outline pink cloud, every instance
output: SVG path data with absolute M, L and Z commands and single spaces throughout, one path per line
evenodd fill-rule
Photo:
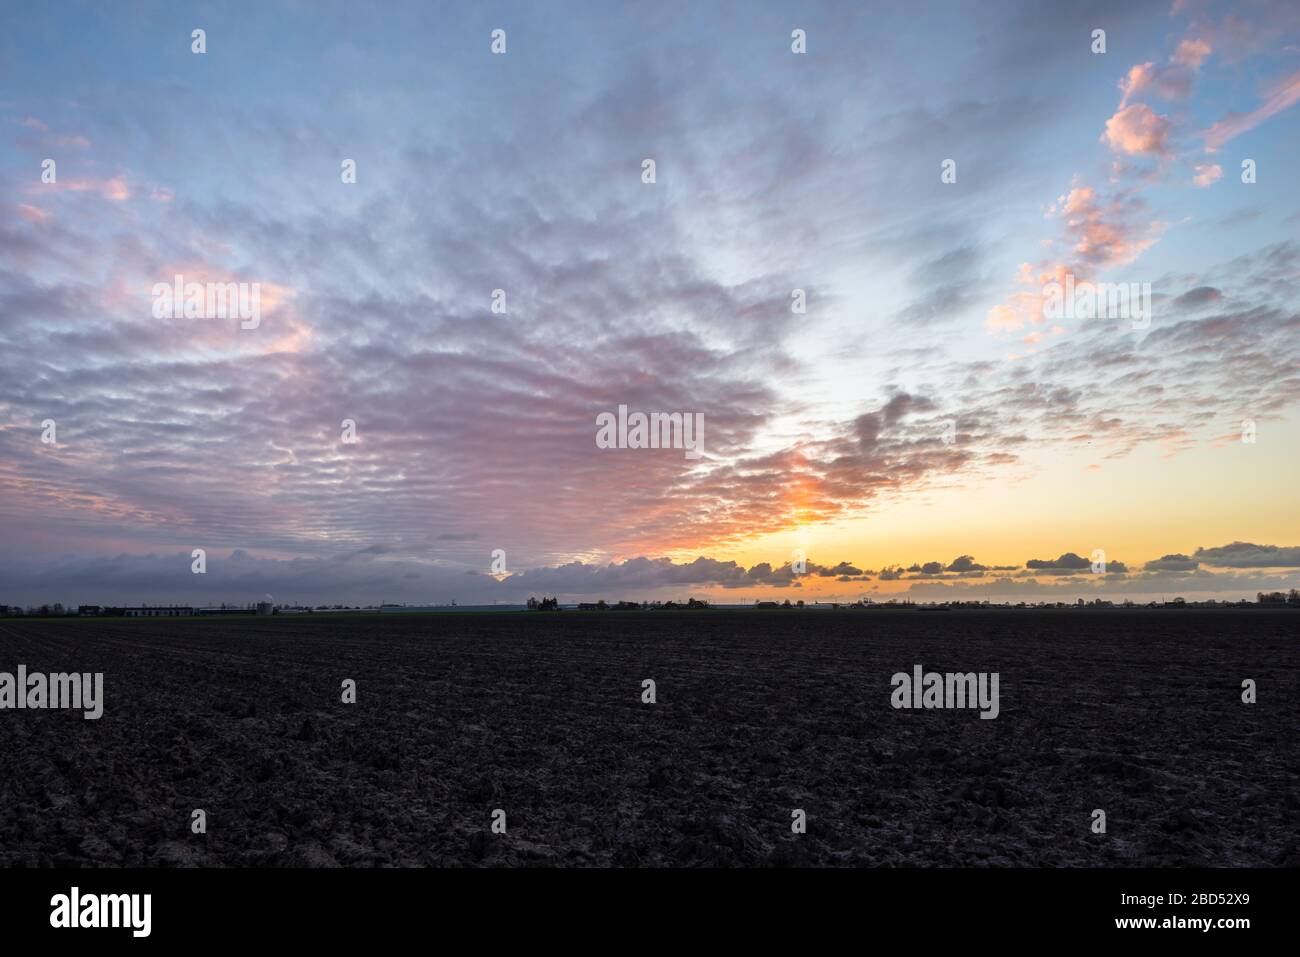
M 1170 66 L 1159 66 L 1150 61 L 1133 65 L 1118 85 L 1123 93 L 1119 108 L 1123 110 L 1137 94 L 1151 90 L 1167 100 L 1184 99 L 1191 94 L 1195 79 L 1195 74 L 1212 51 L 1211 45 L 1203 39 L 1190 39 L 1181 41 L 1170 59 Z
M 1063 213 L 1066 218 L 1066 235 L 1073 243 L 1072 251 L 1087 263 L 1101 267 L 1127 264 L 1156 242 L 1164 224 L 1154 222 L 1142 232 L 1128 222 L 1128 216 L 1140 205 L 1137 201 L 1117 199 L 1102 205 L 1091 187 L 1077 187 L 1069 193 L 1063 206 Z
M 1181 41 L 1171 59 L 1173 63 L 1197 70 L 1212 51 L 1209 43 L 1201 39 L 1190 39 Z
M 1069 245 L 1068 253 L 1057 259 L 1045 260 L 1037 264 L 1022 263 L 1017 272 L 1016 284 L 1033 288 L 1013 292 L 986 314 L 985 327 L 991 333 L 1016 332 L 1028 326 L 1040 326 L 1045 322 L 1044 291 L 1051 282 L 1064 286 L 1069 275 L 1077 282 L 1091 280 L 1100 269 L 1128 264 L 1157 242 L 1166 224 L 1157 221 L 1144 225 L 1134 225 L 1143 209 L 1139 201 L 1121 196 L 1104 202 L 1091 186 L 1076 186 L 1054 203 L 1047 214 L 1065 219 L 1062 241 Z M 1022 340 L 1027 345 L 1037 344 L 1044 336 L 1034 331 Z M 1052 326 L 1051 333 L 1058 336 L 1064 331 L 1060 326 Z
M 31 192 L 51 190 L 78 192 L 96 192 L 106 199 L 119 202 L 127 201 L 132 195 L 131 188 L 124 176 L 120 176 L 109 179 L 92 179 L 58 180 L 53 183 L 36 185 L 30 188 Z
M 75 148 L 84 149 L 90 147 L 90 141 L 84 136 L 74 134 L 70 135 L 60 135 L 44 136 L 37 138 L 40 142 L 48 146 L 64 148 Z M 50 133 L 50 127 L 44 122 L 37 118 L 29 116 L 17 122 L 21 126 L 45 135 Z
M 1222 174 L 1222 167 L 1217 164 L 1199 164 L 1194 167 L 1195 176 L 1193 180 L 1194 185 L 1201 188 L 1207 187 L 1221 178 Z
M 1134 104 L 1119 111 L 1107 121 L 1102 140 L 1108 144 L 1113 151 L 1131 155 L 1143 155 L 1167 158 L 1170 154 L 1168 139 L 1173 126 L 1166 117 L 1157 114 L 1144 104 Z
M 1300 70 L 1276 83 L 1268 90 L 1261 105 L 1249 113 L 1233 113 L 1215 123 L 1203 132 L 1207 151 L 1213 153 L 1231 139 L 1251 129 L 1275 115 L 1291 107 L 1300 99 Z
M 1127 106 L 1130 98 L 1150 86 L 1155 76 L 1156 66 L 1151 62 L 1133 65 L 1126 76 L 1121 80 L 1119 85 L 1123 94 L 1119 108 L 1122 109 Z

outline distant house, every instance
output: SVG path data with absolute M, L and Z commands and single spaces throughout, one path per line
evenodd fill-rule
M 757 601 L 755 607 L 759 609 L 776 609 L 781 607 L 779 603 L 775 601 Z
M 80 605 L 78 609 L 78 614 L 83 617 L 94 617 L 101 615 L 102 607 L 98 605 Z
M 192 606 L 129 606 L 121 609 L 121 614 L 126 617 L 186 617 L 195 614 Z

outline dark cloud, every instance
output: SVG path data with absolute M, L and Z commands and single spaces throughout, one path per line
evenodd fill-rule
M 1085 572 L 1091 573 L 1092 561 L 1072 552 L 1066 552 L 1055 559 L 1047 560 L 1031 559 L 1026 562 L 1025 568 L 1030 571 L 1050 575 L 1067 575 Z M 1106 559 L 1105 564 L 1105 575 L 1117 575 L 1127 573 L 1127 567 L 1124 562 Z
M 1220 567 L 1241 568 L 1300 568 L 1300 545 L 1291 547 L 1268 545 L 1260 545 L 1244 542 L 1234 542 L 1227 545 L 1208 548 L 1197 548 L 1193 557 L 1206 564 Z
M 1224 298 L 1221 291 L 1213 287 L 1207 286 L 1200 286 L 1184 293 L 1173 300 L 1173 307 L 1178 308 L 1199 308 L 1219 302 Z
M 1091 561 L 1071 552 L 1066 552 L 1056 559 L 1050 560 L 1031 559 L 1026 562 L 1026 568 L 1033 570 L 1069 570 L 1074 571 L 1091 568 Z

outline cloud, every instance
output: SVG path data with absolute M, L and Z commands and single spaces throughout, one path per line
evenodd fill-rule
M 900 565 L 886 565 L 876 577 L 881 581 L 916 580 L 943 580 L 963 578 L 979 578 L 991 571 L 1015 571 L 1019 566 L 990 566 L 976 562 L 972 555 L 961 555 L 949 563 L 939 561 L 919 562 L 906 567 Z
M 1064 288 L 1072 276 L 1075 283 L 1091 281 L 1100 270 L 1129 264 L 1158 241 L 1166 225 L 1157 220 L 1142 221 L 1146 212 L 1143 201 L 1122 192 L 1106 199 L 1090 186 L 1077 185 L 1057 198 L 1047 211 L 1048 218 L 1063 220 L 1059 255 L 1033 264 L 1026 262 L 1020 265 L 1016 280 L 1019 285 L 1030 287 L 1009 294 L 985 315 L 985 329 L 992 333 L 1016 332 L 1027 326 L 1037 326 L 1045 323 L 1046 288 L 1051 284 Z M 1041 340 L 1041 333 L 1026 338 L 1031 344 Z
M 1199 563 L 1185 555 L 1179 554 L 1168 554 L 1158 559 L 1146 562 L 1142 569 L 1148 572 L 1171 571 L 1192 571 L 1198 568 Z
M 1300 568 L 1300 546 L 1291 546 L 1258 545 L 1251 543 L 1238 541 L 1227 545 L 1209 548 L 1198 548 L 1194 554 L 1195 558 L 1206 564 L 1220 567 L 1241 568 Z
M 1190 95 L 1195 81 L 1195 75 L 1212 51 L 1211 44 L 1200 37 L 1181 40 L 1171 57 L 1167 66 L 1160 66 L 1151 61 L 1134 65 L 1120 82 L 1122 97 L 1119 109 L 1123 110 L 1134 96 L 1151 91 L 1168 100 L 1184 99 Z
M 517 570 L 500 579 L 490 574 L 486 554 L 481 570 L 414 558 L 394 545 L 376 544 L 322 558 L 285 559 L 256 555 L 245 549 L 208 552 L 206 575 L 192 575 L 190 552 L 68 557 L 36 564 L 10 563 L 3 568 L 8 600 L 36 604 L 58 601 L 109 604 L 175 601 L 200 606 L 228 601 L 236 604 L 259 599 L 268 592 L 282 602 L 372 604 L 387 600 L 403 602 L 522 603 L 529 595 L 554 594 L 568 598 L 635 596 L 672 593 L 689 588 L 722 590 L 801 588 L 800 577 L 788 566 L 761 562 L 747 569 L 735 562 L 702 557 L 684 563 L 665 558 L 638 557 L 604 564 L 579 561 Z M 809 562 L 806 575 L 843 581 L 864 581 L 864 573 L 848 561 L 825 567 Z
M 1209 286 L 1199 286 L 1180 295 L 1173 300 L 1173 306 L 1177 308 L 1190 309 L 1198 309 L 1223 301 L 1223 294 L 1219 289 Z
M 1066 552 L 1053 560 L 1029 559 L 1024 566 L 1030 571 L 1050 575 L 1074 574 L 1087 570 L 1091 575 L 1092 561 L 1072 552 Z M 1124 562 L 1106 559 L 1104 575 L 1119 575 L 1126 574 L 1128 570 Z
M 1186 39 L 1181 41 L 1171 59 L 1173 63 L 1197 70 L 1212 51 L 1210 43 L 1203 39 Z
M 1235 601 L 1242 600 L 1253 601 L 1256 592 L 1283 590 L 1295 587 L 1300 580 L 1293 576 L 1256 573 L 1214 573 L 1199 569 L 1191 572 L 1165 571 L 1116 576 L 1085 575 L 1038 578 L 989 578 L 977 581 L 965 580 L 946 582 L 915 582 L 906 590 L 905 597 L 920 601 L 1064 601 L 1072 603 L 1079 599 L 1134 600 L 1141 603 L 1152 600 L 1164 601 L 1177 594 L 1198 599 L 1212 597 Z
M 1134 65 L 1120 83 L 1122 95 L 1119 109 L 1124 110 L 1134 96 L 1147 92 L 1153 92 L 1167 100 L 1180 100 L 1190 96 L 1195 80 L 1195 68 L 1188 63 L 1175 60 L 1172 66 L 1162 67 L 1150 62 Z
M 124 202 L 132 197 L 132 188 L 124 176 L 102 179 L 59 179 L 52 183 L 42 183 L 31 186 L 28 191 L 30 194 L 64 192 L 89 192 L 96 193 L 105 199 L 115 202 Z
M 1091 561 L 1072 552 L 1068 552 L 1053 560 L 1030 559 L 1026 563 L 1026 568 L 1037 570 L 1075 570 L 1090 569 Z
M 15 208 L 20 217 L 29 222 L 38 223 L 43 222 L 49 219 L 49 213 L 38 207 L 27 204 L 17 204 Z
M 1222 177 L 1223 170 L 1219 164 L 1207 164 L 1198 164 L 1193 167 L 1195 175 L 1193 181 L 1194 185 L 1200 188 L 1205 188 L 1211 185 Z
M 1157 241 L 1165 225 L 1157 221 L 1139 225 L 1134 221 L 1146 211 L 1143 203 L 1135 197 L 1120 194 L 1105 201 L 1091 187 L 1076 187 L 1065 196 L 1061 208 L 1061 215 L 1066 223 L 1066 234 L 1073 242 L 1072 252 L 1084 265 L 1085 270 L 1129 264 Z
M 832 566 L 809 564 L 807 576 L 794 576 L 789 566 L 762 562 L 747 569 L 737 563 L 701 556 L 689 561 L 642 557 L 607 563 L 575 561 L 520 570 L 498 579 L 486 567 L 472 568 L 413 558 L 390 545 L 374 545 L 326 558 L 275 558 L 240 549 L 208 551 L 206 575 L 192 575 L 190 552 L 71 556 L 32 564 L 8 559 L 1 567 L 9 601 L 30 605 L 58 602 L 112 604 L 175 603 L 194 605 L 243 604 L 270 596 L 279 603 L 371 605 L 384 601 L 408 603 L 521 604 L 530 596 L 557 594 L 564 601 L 703 597 L 727 604 L 737 593 L 760 594 L 802 588 L 806 578 L 829 579 L 852 586 L 837 593 L 837 598 L 857 598 L 871 574 L 846 561 Z M 995 598 L 1143 594 L 1161 594 L 1172 590 L 1252 595 L 1255 591 L 1294 588 L 1294 576 L 1208 572 L 1190 557 L 1175 553 L 1147 563 L 1139 574 L 1125 574 L 1122 563 L 1112 563 L 1107 575 L 1092 575 L 1081 557 L 1068 552 L 1059 559 L 1036 563 L 1042 567 L 1013 576 L 990 573 L 1012 570 L 1006 566 L 979 566 L 964 555 L 936 571 L 933 563 L 918 564 L 910 574 L 895 566 L 881 571 L 880 582 L 911 581 L 905 594 L 915 597 L 958 597 L 952 590 L 926 588 L 928 584 L 956 586 L 962 594 Z M 1290 549 L 1292 565 L 1300 566 L 1300 549 Z M 1238 543 L 1224 548 L 1265 548 Z
M 1168 118 L 1157 114 L 1147 105 L 1138 103 L 1119 110 L 1108 120 L 1102 138 L 1114 152 L 1132 156 L 1151 156 L 1165 159 L 1172 156 L 1168 140 L 1173 127 Z
M 861 577 L 865 574 L 861 569 L 846 561 L 832 567 L 820 567 L 816 573 L 823 577 Z
M 1202 133 L 1207 151 L 1212 153 L 1217 151 L 1230 140 L 1252 129 L 1256 126 L 1292 106 L 1300 99 L 1300 70 L 1273 84 L 1266 92 L 1262 103 L 1252 111 L 1245 113 L 1231 113 L 1213 124 Z

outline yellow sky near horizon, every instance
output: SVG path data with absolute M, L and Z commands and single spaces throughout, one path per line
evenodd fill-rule
M 1131 570 L 1152 559 L 1240 541 L 1284 545 L 1300 542 L 1300 512 L 1287 476 L 1293 475 L 1297 427 L 1279 423 L 1265 425 L 1255 444 L 1199 442 L 1194 448 L 1174 454 L 1150 446 L 1110 460 L 1086 446 L 1042 452 L 968 485 L 959 477 L 946 486 L 882 496 L 860 517 L 804 525 L 758 536 L 736 547 L 676 551 L 669 556 L 686 562 L 701 554 L 746 565 L 786 562 L 794 549 L 804 549 L 809 561 L 828 566 L 845 560 L 865 569 L 939 561 L 947 564 L 960 555 L 972 555 L 979 564 L 1023 566 L 1031 558 L 1052 559 L 1070 550 L 1086 557 L 1097 547 L 1105 550 L 1109 560 L 1125 562 Z

